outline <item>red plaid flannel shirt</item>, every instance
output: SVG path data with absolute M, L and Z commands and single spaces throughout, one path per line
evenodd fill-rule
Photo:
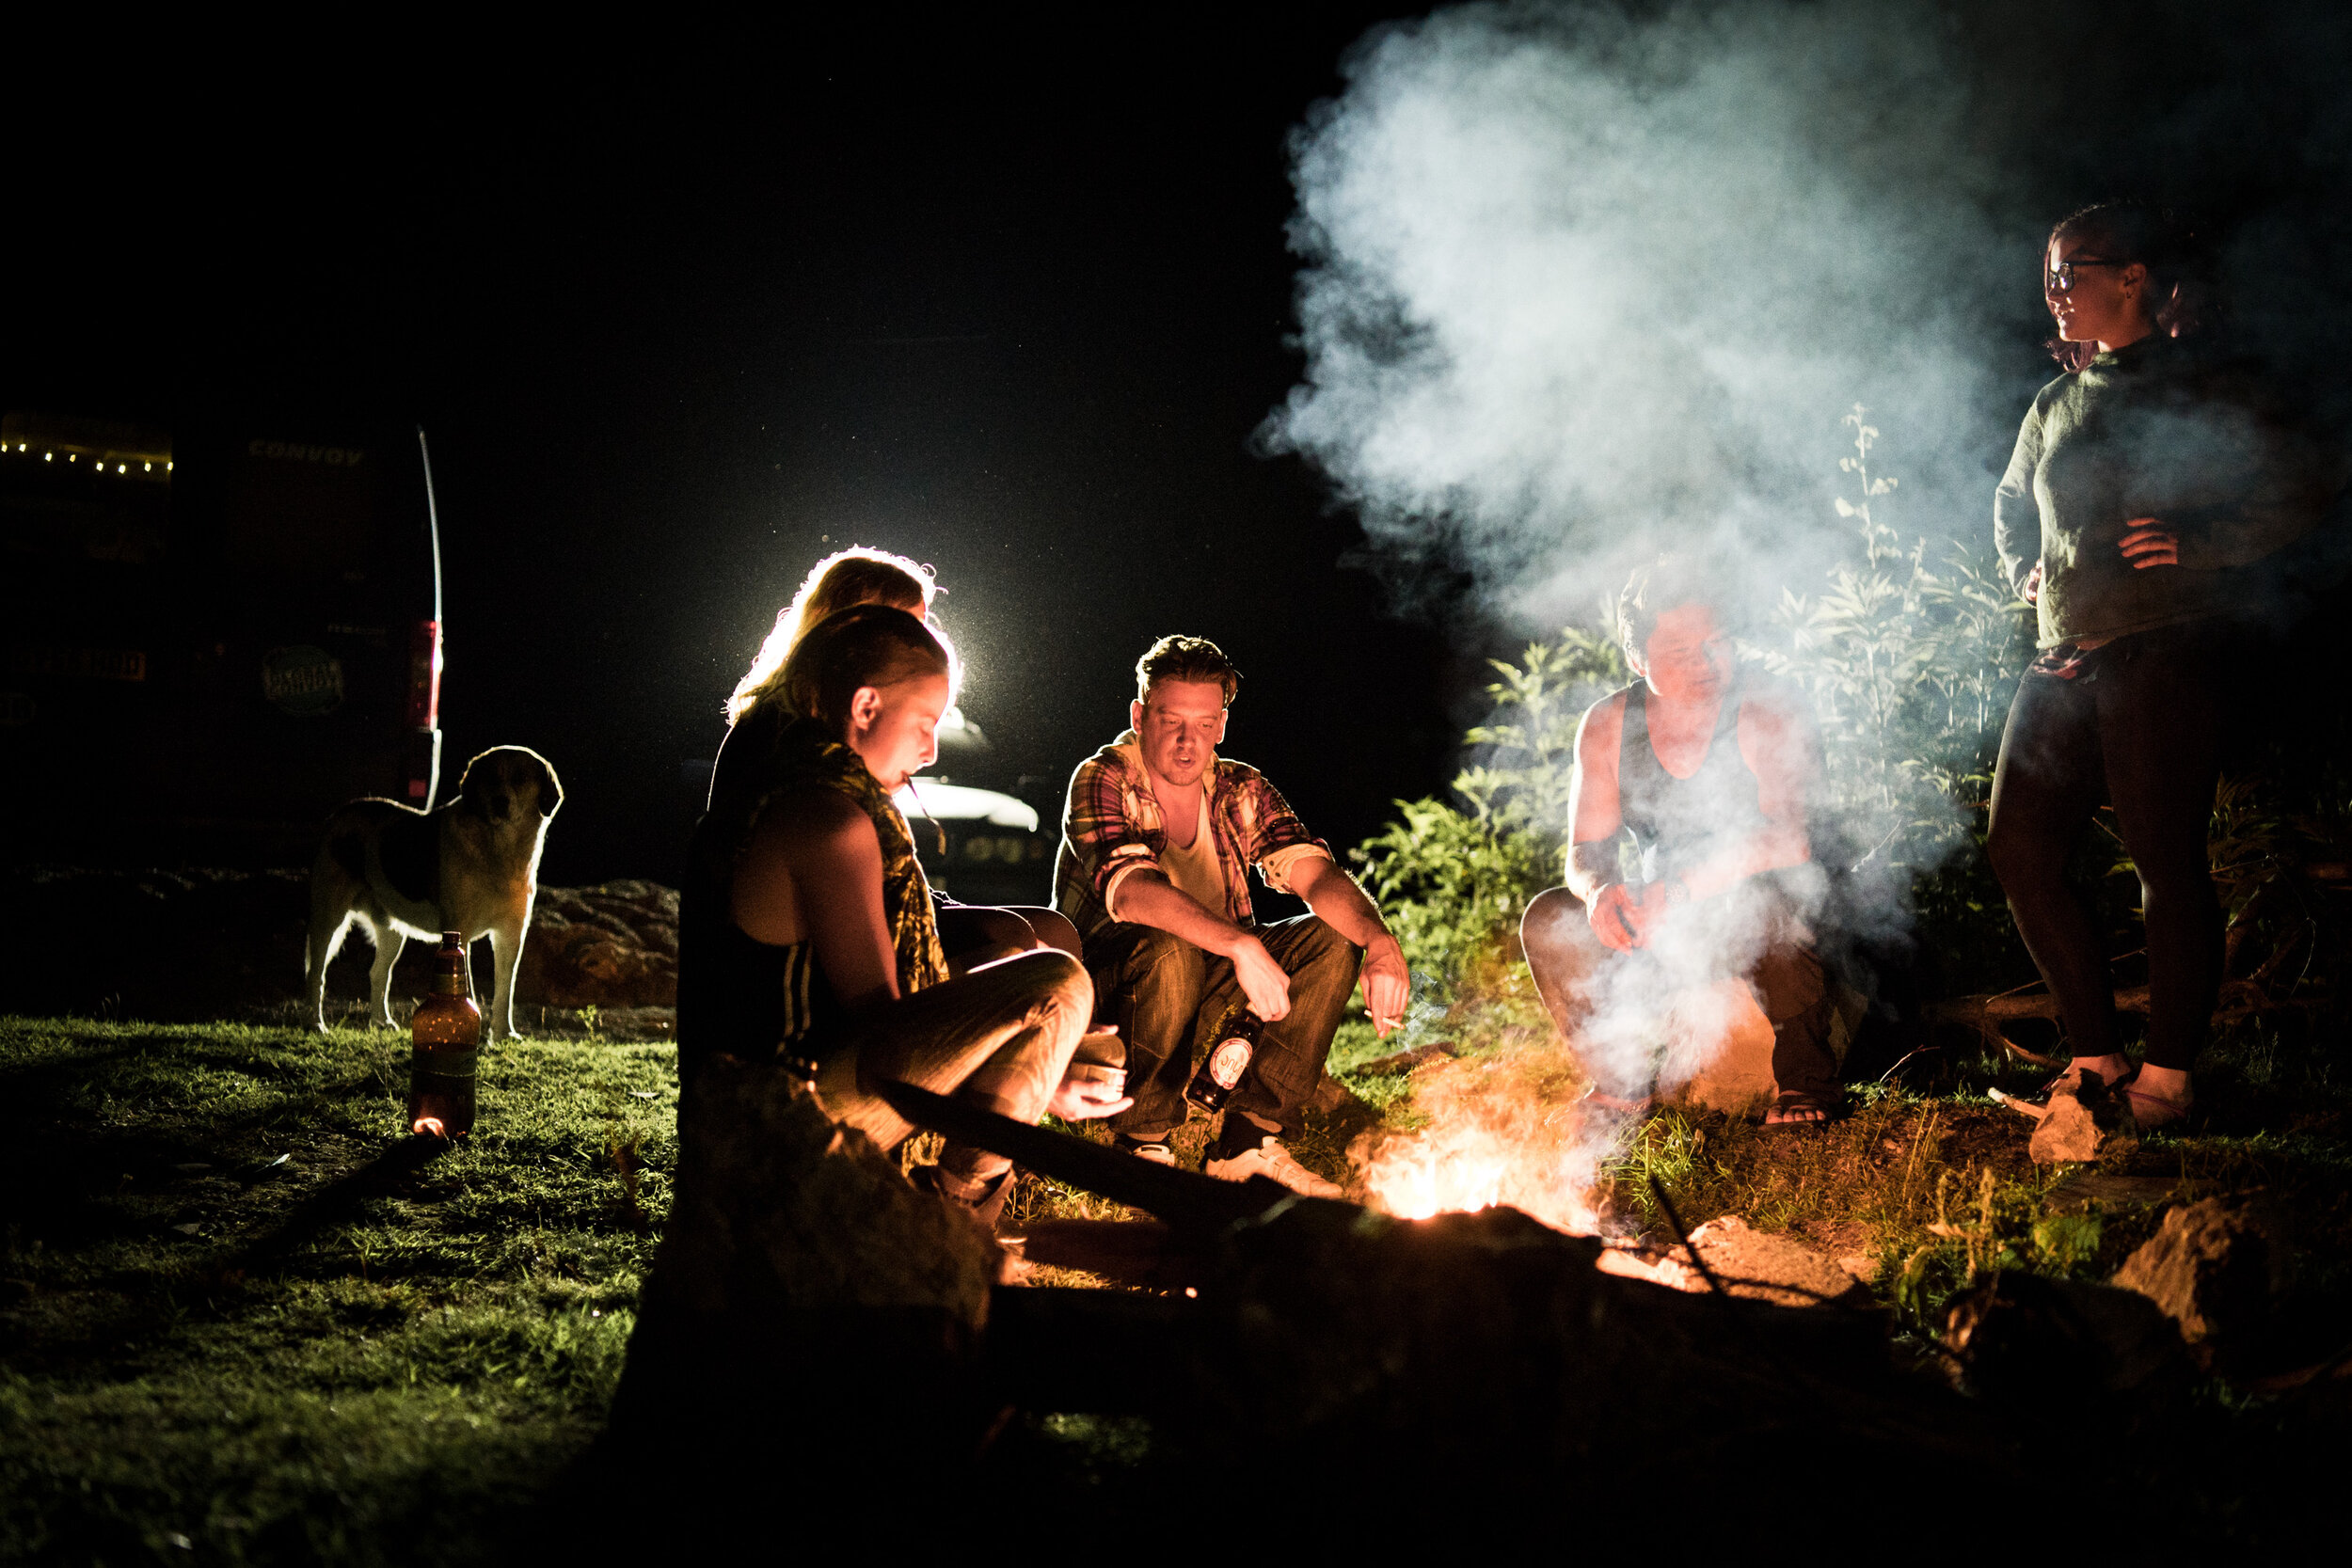
M 1079 766 L 1069 786 L 1056 870 L 1057 906 L 1088 938 L 1115 922 L 1115 896 L 1120 881 L 1137 870 L 1157 869 L 1168 841 L 1161 812 L 1132 729 Z M 1290 869 L 1304 857 L 1332 858 L 1327 846 L 1312 836 L 1263 774 L 1242 763 L 1218 757 L 1209 775 L 1208 816 L 1225 879 L 1225 909 L 1213 911 L 1248 929 L 1255 925 L 1246 873 L 1255 863 L 1265 885 L 1278 892 L 1290 892 Z

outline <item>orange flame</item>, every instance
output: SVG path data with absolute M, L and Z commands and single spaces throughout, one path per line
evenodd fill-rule
M 1601 1225 L 1595 1199 L 1598 1165 L 1569 1127 L 1523 1130 L 1536 1135 L 1512 1137 L 1488 1127 L 1455 1125 L 1389 1142 L 1375 1155 L 1366 1174 L 1366 1186 L 1374 1205 L 1400 1218 L 1421 1219 L 1443 1212 L 1471 1212 L 1504 1204 L 1570 1234 L 1597 1234 Z
M 1557 1041 L 1485 1057 L 1431 1063 L 1414 1075 L 1415 1104 L 1430 1120 L 1415 1132 L 1391 1135 L 1363 1151 L 1364 1185 L 1372 1204 L 1407 1220 L 1508 1205 L 1559 1230 L 1588 1236 L 1601 1231 L 1598 1192 L 1603 1163 L 1618 1136 L 1620 1118 L 1575 1099 L 1581 1085 Z
M 447 1136 L 444 1124 L 440 1118 L 429 1116 L 418 1117 L 413 1125 L 412 1132 L 418 1134 L 424 1134 L 443 1139 Z

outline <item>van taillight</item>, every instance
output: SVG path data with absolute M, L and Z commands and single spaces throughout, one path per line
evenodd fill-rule
M 417 621 L 412 627 L 410 674 L 406 716 L 411 729 L 429 730 L 437 727 L 437 709 L 442 663 L 441 627 L 437 621 Z

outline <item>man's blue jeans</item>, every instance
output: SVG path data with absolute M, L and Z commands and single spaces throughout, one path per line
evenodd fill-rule
M 1127 1047 L 1127 1087 L 1136 1103 L 1111 1122 L 1114 1131 L 1135 1141 L 1161 1141 L 1188 1119 L 1184 1091 L 1211 1031 L 1243 997 L 1232 963 L 1154 927 L 1119 922 L 1085 942 L 1085 961 L 1096 987 L 1096 1022 L 1116 1024 Z M 1295 1131 L 1306 1101 L 1320 1081 L 1333 1036 L 1360 969 L 1361 951 L 1317 916 L 1306 915 L 1257 928 L 1259 939 L 1291 979 L 1290 1013 L 1264 1030 L 1256 1055 L 1226 1107 L 1267 1132 L 1281 1134 Z

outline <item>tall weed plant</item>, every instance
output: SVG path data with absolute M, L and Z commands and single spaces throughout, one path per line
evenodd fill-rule
M 1852 546 L 1810 594 L 1787 587 L 1741 651 L 1809 695 L 1820 723 L 1826 764 L 1816 813 L 1816 856 L 1839 867 L 1859 867 L 1938 927 L 1938 944 L 1996 944 L 2004 914 L 1977 849 L 2009 687 L 2031 649 L 2026 612 L 1983 545 L 1904 535 L 1881 514 L 1899 483 L 1871 467 L 1879 434 L 1859 404 L 1842 420 L 1854 437 L 1836 511 L 1852 526 Z M 1531 643 L 1517 663 L 1493 659 L 1492 715 L 1465 736 L 1476 760 L 1454 780 L 1452 799 L 1396 802 L 1400 818 L 1352 852 L 1384 906 L 1415 970 L 1457 997 L 1495 985 L 1517 968 L 1516 925 L 1532 896 L 1562 879 L 1575 733 L 1583 709 L 1633 676 L 1613 636 L 1596 627 L 1569 626 L 1553 639 Z

